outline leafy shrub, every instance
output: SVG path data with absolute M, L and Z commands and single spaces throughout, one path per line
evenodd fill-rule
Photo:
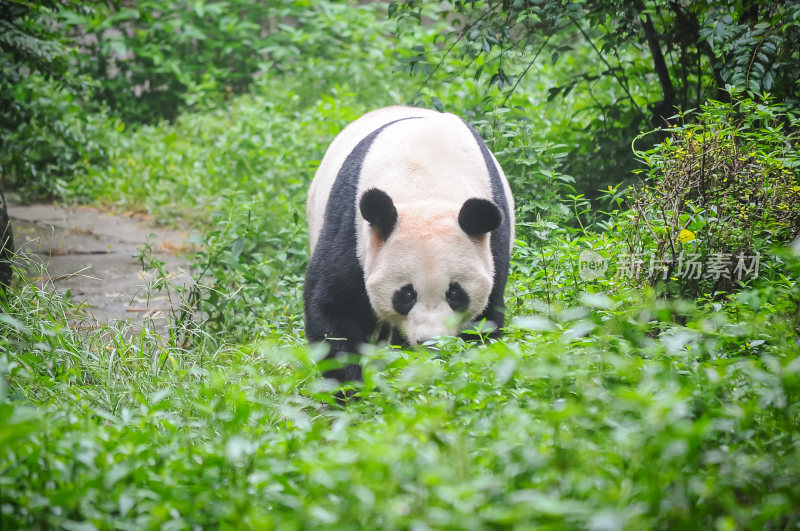
M 65 176 L 79 170 L 82 160 L 91 156 L 84 147 L 92 141 L 86 138 L 83 116 L 89 108 L 84 98 L 89 94 L 90 80 L 76 74 L 70 65 L 75 58 L 67 40 L 62 37 L 52 22 L 53 14 L 68 9 L 85 13 L 88 8 L 77 1 L 24 3 L 1 0 L 0 5 L 0 133 L 0 175 L 5 186 L 24 188 L 33 194 L 51 191 L 50 175 Z
M 99 82 L 97 97 L 107 104 L 111 111 L 130 123 L 155 123 L 163 119 L 174 120 L 187 105 L 221 106 L 234 95 L 247 92 L 257 78 L 268 73 L 298 73 L 308 67 L 307 58 L 341 61 L 333 58 L 365 37 L 353 29 L 364 25 L 352 23 L 360 17 L 371 17 L 376 6 L 339 5 L 329 2 L 296 2 L 234 0 L 201 2 L 152 0 L 133 3 L 118 0 L 106 3 L 106 9 L 88 13 L 64 12 L 59 20 L 79 44 L 81 51 L 78 68 Z
M 18 6 L 3 12 L 11 29 L 0 40 L 3 52 L 2 105 L 0 120 L 3 125 L 0 170 L 8 184 L 28 194 L 65 194 L 63 182 L 86 171 L 85 163 L 104 169 L 107 155 L 127 139 L 114 130 L 132 131 L 141 122 L 155 125 L 164 118 L 174 119 L 187 105 L 211 113 L 223 113 L 247 89 L 284 102 L 284 106 L 316 105 L 322 94 L 355 103 L 364 94 L 369 106 L 360 105 L 361 111 L 410 99 L 399 95 L 410 83 L 404 81 L 397 90 L 392 86 L 393 44 L 384 6 L 329 3 L 238 2 L 180 3 L 154 1 L 142 3 L 111 2 L 106 4 L 54 3 L 48 7 Z M 268 100 L 259 102 L 262 113 L 282 111 Z M 38 59 L 25 62 L 34 52 L 51 59 L 51 65 Z M 32 75 L 41 63 L 43 79 Z M 376 71 L 381 73 L 381 83 L 374 85 Z M 435 26 L 424 37 L 432 40 Z M 136 197 L 149 191 L 139 188 Z M 15 41 L 8 35 L 23 35 Z
M 719 64 L 715 66 L 722 83 L 732 85 L 745 92 L 751 97 L 759 98 L 767 92 L 794 106 L 800 105 L 800 63 L 794 58 L 796 41 L 800 40 L 800 2 L 788 1 L 781 3 L 742 5 L 745 9 L 740 14 L 730 3 L 728 9 L 723 9 L 705 21 L 698 33 L 702 42 L 707 42 Z
M 662 279 L 680 277 L 681 292 L 695 296 L 701 292 L 727 291 L 740 284 L 745 258 L 752 263 L 756 255 L 766 255 L 773 247 L 786 245 L 800 234 L 800 149 L 797 117 L 780 105 L 761 104 L 743 98 L 730 105 L 712 101 L 704 106 L 696 122 L 672 128 L 670 138 L 640 155 L 647 168 L 644 172 L 647 184 L 633 193 L 628 249 L 632 256 L 648 256 L 664 266 L 649 270 L 648 279 L 652 284 Z M 712 275 L 704 274 L 698 278 L 685 267 L 690 255 L 709 265 L 714 259 L 727 266 Z
M 574 176 L 579 192 L 596 199 L 598 190 L 618 184 L 636 167 L 628 145 L 642 129 L 662 128 L 676 112 L 698 107 L 710 98 L 724 99 L 729 83 L 759 102 L 767 92 L 779 102 L 795 107 L 800 103 L 800 62 L 796 53 L 800 32 L 800 2 L 732 2 L 727 0 L 687 3 L 662 0 L 642 0 L 634 2 L 602 2 L 594 0 L 573 0 L 561 2 L 460 1 L 428 2 L 407 0 L 391 2 L 389 10 L 402 32 L 429 19 L 445 19 L 454 22 L 436 42 L 416 44 L 406 61 L 407 68 L 422 75 L 434 98 L 441 85 L 472 83 L 482 86 L 490 106 L 515 107 L 554 122 L 564 121 L 565 127 L 553 127 L 548 138 L 557 137 L 570 151 L 559 171 Z M 535 109 L 546 105 L 547 113 L 537 113 Z M 549 105 L 543 103 L 542 93 L 547 93 Z
M 781 253 L 800 233 L 800 191 L 796 169 L 799 163 L 795 116 L 782 106 L 756 103 L 746 98 L 733 104 L 710 102 L 693 121 L 670 129 L 671 136 L 650 150 L 637 152 L 647 167 L 637 173 L 646 179 L 639 188 L 610 187 L 598 201 L 605 210 L 592 205 L 585 196 L 566 194 L 560 203 L 571 212 L 565 223 L 556 223 L 546 218 L 519 221 L 517 228 L 518 240 L 512 263 L 509 306 L 514 311 L 523 311 L 526 305 L 548 315 L 580 298 L 582 292 L 624 293 L 629 290 L 655 287 L 659 294 L 689 298 L 715 307 L 737 301 L 729 294 L 786 280 L 788 273 Z
M 86 112 L 86 99 L 74 92 L 62 90 L 41 76 L 33 75 L 16 86 L 14 90 L 15 103 L 25 108 L 25 117 L 12 128 L 5 130 L 2 136 L 4 145 L 8 147 L 0 157 L 0 162 L 7 186 L 15 189 L 22 195 L 28 197 L 57 195 L 63 188 L 64 181 L 84 172 L 88 163 L 104 165 L 109 148 L 105 141 L 116 124 L 101 112 Z
M 735 312 L 714 312 L 679 301 L 668 302 L 639 294 L 583 295 L 583 302 L 547 316 L 518 318 L 503 341 L 467 349 L 462 342 L 441 340 L 425 352 L 380 348 L 366 352 L 363 399 L 338 410 L 316 371 L 312 352 L 305 348 L 279 348 L 271 343 L 185 349 L 146 334 L 130 339 L 110 329 L 84 339 L 66 323 L 71 307 L 52 295 L 27 285 L 13 289 L 0 314 L 0 519 L 5 527 L 102 527 L 127 528 L 215 526 L 343 529 L 428 527 L 475 528 L 532 525 L 557 528 L 721 528 L 792 527 L 800 518 L 800 455 L 796 439 L 800 383 L 796 375 L 800 357 L 787 304 L 800 299 L 798 258 L 785 256 L 794 284 L 776 285 L 771 294 L 755 288 L 750 296 L 766 300 L 760 308 L 742 302 Z
M 81 48 L 79 69 L 99 81 L 97 96 L 127 122 L 156 122 L 161 119 L 175 119 L 189 95 L 201 91 L 223 95 L 227 92 L 241 93 L 246 90 L 265 58 L 261 50 L 267 46 L 268 40 L 263 36 L 269 26 L 281 22 L 272 15 L 276 8 L 269 2 L 170 2 L 152 0 L 133 3 L 120 1 L 108 2 L 100 9 L 89 12 L 65 11 L 58 20 Z
M 200 319 L 206 332 L 235 341 L 247 342 L 263 337 L 278 338 L 293 344 L 298 343 L 302 328 L 302 289 L 305 266 L 308 260 L 306 230 L 297 213 L 278 213 L 275 204 L 267 215 L 263 204 L 249 200 L 240 192 L 221 200 L 215 206 L 221 210 L 214 212 L 215 225 L 209 228 L 203 238 L 203 247 L 195 257 L 195 284 L 192 303 L 188 309 L 194 320 Z

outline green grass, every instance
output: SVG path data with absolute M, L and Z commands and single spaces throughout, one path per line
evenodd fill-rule
M 0 368 L 7 386 L 0 408 L 0 500 L 3 528 L 185 528 L 199 526 L 235 528 L 491 528 L 496 526 L 606 529 L 639 528 L 790 528 L 798 524 L 800 458 L 798 422 L 800 351 L 787 321 L 765 318 L 740 306 L 740 319 L 678 303 L 672 305 L 654 300 L 583 298 L 591 305 L 554 311 L 552 319 L 521 320 L 500 343 L 467 347 L 459 341 L 443 341 L 423 352 L 376 348 L 365 355 L 365 381 L 360 400 L 338 408 L 315 368 L 316 351 L 264 342 L 235 347 L 183 349 L 145 333 L 126 341 L 109 330 L 84 339 L 64 324 L 65 303 L 28 285 L 10 295 L 2 321 Z

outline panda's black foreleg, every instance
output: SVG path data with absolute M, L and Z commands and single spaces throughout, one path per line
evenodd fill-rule
M 347 364 L 342 367 L 325 371 L 323 373 L 323 378 L 333 379 L 340 383 L 353 382 L 361 382 L 363 379 L 362 370 L 360 364 Z
M 335 300 L 339 301 L 346 300 L 349 304 L 333 303 L 323 295 L 315 297 L 312 289 L 306 299 L 306 336 L 310 343 L 326 343 L 330 349 L 324 360 L 336 359 L 359 354 L 358 349 L 360 345 L 368 342 L 369 336 L 375 328 L 376 320 L 366 297 L 354 296 Z M 324 378 L 333 378 L 339 382 L 362 381 L 361 365 L 355 363 L 348 363 L 340 367 L 323 372 Z M 322 290 L 323 294 L 328 290 Z
M 344 359 L 357 353 L 358 341 L 352 341 L 345 338 L 354 337 L 354 325 L 341 322 L 342 311 L 332 314 L 321 310 L 315 304 L 306 304 L 307 339 L 311 343 L 325 343 L 330 349 L 323 361 L 330 360 Z M 359 382 L 363 380 L 361 365 L 355 363 L 342 361 L 343 364 L 333 369 L 324 370 L 322 374 L 323 378 L 335 380 L 341 384 L 348 382 Z M 355 391 L 351 389 L 344 389 L 336 392 L 332 397 L 340 407 L 355 399 Z
M 335 360 L 358 354 L 357 346 L 367 339 L 354 331 L 352 326 L 342 326 L 339 319 L 330 320 L 323 316 L 310 317 L 307 312 L 306 322 L 313 322 L 317 325 L 306 331 L 307 338 L 310 343 L 325 343 L 330 349 L 324 360 Z M 362 381 L 361 365 L 354 363 L 348 363 L 340 367 L 324 371 L 322 377 L 336 379 L 339 383 L 350 381 Z
M 307 272 L 304 292 L 306 333 L 307 340 L 311 343 L 324 342 L 330 346 L 330 351 L 325 359 L 337 359 L 343 354 L 358 355 L 358 346 L 367 342 L 376 325 L 376 319 L 370 305 L 363 279 L 363 272 L 355 254 L 355 234 L 346 227 L 339 231 L 330 230 L 331 234 L 321 239 L 311 258 Z M 360 364 L 348 363 L 341 367 L 325 371 L 323 376 L 342 382 L 363 380 Z M 334 227 L 338 224 L 326 222 L 326 228 Z M 338 210 L 330 210 L 329 215 L 338 214 Z M 347 236 L 346 241 L 340 241 L 343 235 Z
M 494 327 L 482 336 L 495 339 L 501 337 L 503 333 L 502 329 L 505 324 L 505 304 L 502 291 L 498 290 L 494 290 L 490 295 L 489 302 L 486 309 L 474 320 L 478 323 L 484 319 Z M 461 337 L 466 340 L 474 340 L 480 337 L 473 334 L 462 334 Z

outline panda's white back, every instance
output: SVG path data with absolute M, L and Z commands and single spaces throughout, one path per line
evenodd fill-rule
M 458 116 L 414 107 L 395 106 L 381 109 L 368 113 L 346 127 L 331 144 L 322 161 L 309 190 L 307 207 L 311 249 L 313 253 L 321 232 L 330 193 L 340 169 L 347 157 L 361 140 L 382 126 L 394 122 L 375 138 L 363 162 L 356 198 L 369 188 L 378 188 L 387 193 L 400 208 L 408 204 L 427 203 L 448 203 L 458 207 L 470 198 L 492 198 L 491 182 L 483 155 L 471 131 Z M 366 222 L 357 219 L 356 226 L 358 255 L 363 264 Z M 500 174 L 506 198 L 513 215 L 513 198 L 502 170 L 492 155 L 492 160 Z
M 358 143 L 374 131 L 386 124 L 409 117 L 434 117 L 442 113 L 425 109 L 403 106 L 392 106 L 379 109 L 366 114 L 348 125 L 337 136 L 327 150 L 322 160 L 308 191 L 307 212 L 309 227 L 310 248 L 313 253 L 321 232 L 328 200 L 336 178 L 347 156 L 351 153 Z

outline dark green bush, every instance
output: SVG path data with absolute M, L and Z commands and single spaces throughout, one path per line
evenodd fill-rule
M 389 10 L 402 32 L 434 18 L 454 21 L 452 27 L 444 30 L 440 41 L 417 44 L 404 63 L 407 69 L 425 77 L 423 92 L 434 101 L 441 84 L 473 82 L 482 86 L 493 106 L 513 107 L 529 113 L 547 95 L 548 113 L 531 113 L 542 122 L 563 120 L 566 126 L 558 129 L 559 142 L 567 145 L 568 154 L 559 170 L 576 178 L 578 191 L 595 199 L 598 190 L 626 179 L 636 166 L 628 145 L 641 130 L 664 127 L 677 110 L 685 112 L 709 100 L 726 98 L 725 85 L 731 85 L 759 102 L 766 92 L 779 102 L 796 108 L 800 103 L 800 62 L 796 44 L 800 39 L 800 2 L 793 0 L 783 2 L 712 0 L 701 2 L 679 2 L 668 0 L 606 1 L 592 0 L 569 0 L 557 2 L 491 0 L 431 2 L 402 0 L 390 2 Z
M 762 274 L 767 273 L 772 263 L 768 256 L 776 246 L 786 246 L 800 234 L 800 140 L 797 115 L 787 112 L 786 106 L 757 103 L 749 99 L 736 99 L 733 105 L 710 101 L 691 122 L 670 129 L 670 137 L 654 148 L 639 155 L 648 168 L 639 173 L 646 178 L 645 186 L 634 190 L 631 203 L 630 236 L 626 239 L 630 255 L 639 257 L 646 256 L 660 265 L 641 274 L 651 283 L 669 279 L 677 280 L 678 292 L 689 296 L 731 290 L 758 273 L 745 271 L 760 254 Z M 686 267 L 689 260 L 704 264 L 707 270 L 695 278 L 695 273 Z M 716 272 L 708 270 L 714 261 L 720 266 Z
M 77 75 L 71 64 L 77 59 L 68 40 L 64 38 L 54 23 L 54 16 L 63 10 L 88 13 L 90 9 L 78 1 L 22 3 L 0 0 L 0 174 L 4 186 L 24 189 L 32 194 L 52 191 L 51 176 L 65 176 L 80 170 L 83 160 L 91 156 L 86 147 L 91 141 L 85 134 L 85 118 L 97 108 L 87 104 L 91 82 L 87 78 Z
M 322 97 L 354 98 L 355 92 L 372 94 L 372 107 L 405 101 L 386 82 L 392 73 L 392 40 L 383 5 L 359 5 L 324 2 L 176 2 L 155 1 L 133 3 L 117 1 L 102 4 L 50 3 L 34 6 L 4 2 L 2 23 L 7 30 L 0 38 L 3 71 L 0 116 L 2 150 L 0 169 L 8 185 L 30 195 L 64 192 L 63 182 L 83 173 L 87 162 L 104 169 L 108 154 L 115 149 L 115 131 L 175 119 L 181 111 L 191 108 L 213 112 L 234 105 L 234 99 L 248 90 L 258 92 L 267 84 L 287 102 L 313 105 Z M 382 89 L 372 86 L 375 71 L 383 75 Z M 275 112 L 269 102 L 264 102 L 261 113 Z M 286 82 L 296 88 L 292 95 L 283 90 Z M 305 82 L 294 83 L 281 76 L 296 76 Z
M 131 3 L 117 0 L 105 3 L 102 9 L 87 13 L 68 11 L 61 13 L 59 22 L 80 49 L 78 68 L 99 82 L 97 96 L 126 121 L 152 123 L 164 119 L 174 119 L 185 105 L 187 98 L 209 96 L 221 98 L 230 93 L 240 93 L 246 90 L 266 58 L 265 50 L 270 42 L 268 36 L 281 21 L 284 10 L 280 10 L 271 2 L 177 2 L 158 0 Z
M 26 197 L 46 196 L 59 194 L 63 189 L 63 182 L 85 171 L 88 163 L 105 165 L 110 147 L 105 141 L 109 136 L 108 131 L 122 126 L 107 118 L 105 114 L 96 110 L 92 111 L 84 96 L 59 88 L 39 75 L 34 75 L 16 85 L 14 92 L 15 103 L 25 109 L 25 118 L 16 123 L 15 127 L 3 130 L 2 141 L 7 148 L 0 157 L 3 175 L 8 186 Z
M 548 314 L 579 298 L 583 292 L 622 293 L 630 289 L 655 288 L 660 295 L 677 296 L 718 307 L 720 303 L 736 302 L 735 293 L 792 281 L 781 253 L 800 233 L 800 191 L 797 116 L 781 104 L 757 103 L 745 98 L 731 103 L 710 102 L 682 125 L 670 128 L 668 137 L 650 150 L 636 152 L 645 168 L 637 172 L 644 180 L 639 188 L 608 187 L 596 208 L 582 195 L 563 195 L 560 204 L 571 212 L 567 222 L 555 223 L 549 219 L 520 219 L 517 225 L 518 238 L 509 293 L 511 311 L 522 311 L 526 305 Z M 797 310 L 797 303 L 785 310 L 790 314 Z M 636 144 L 646 143 L 650 136 L 644 135 Z
M 223 105 L 233 96 L 248 91 L 257 77 L 270 73 L 298 73 L 308 66 L 307 59 L 330 59 L 362 37 L 349 22 L 358 16 L 344 10 L 373 12 L 374 6 L 360 7 L 347 4 L 299 2 L 232 0 L 203 2 L 152 0 L 132 3 L 117 0 L 105 3 L 104 9 L 85 14 L 72 11 L 62 12 L 59 20 L 80 48 L 78 69 L 99 82 L 96 96 L 125 121 L 135 123 L 155 123 L 163 119 L 173 120 L 188 106 Z

